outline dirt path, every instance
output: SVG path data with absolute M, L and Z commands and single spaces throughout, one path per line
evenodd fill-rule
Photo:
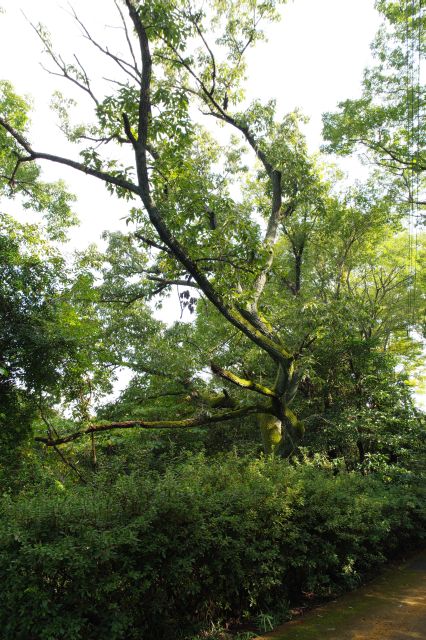
M 269 634 L 261 636 L 255 640 L 426 640 L 426 551 L 417 555 L 403 565 L 389 568 L 377 579 L 367 585 L 328 604 L 312 610 L 304 616 L 281 626 Z

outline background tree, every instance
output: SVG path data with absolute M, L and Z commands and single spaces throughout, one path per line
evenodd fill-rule
M 77 222 L 71 207 L 75 199 L 67 190 L 62 182 L 48 183 L 43 181 L 38 167 L 32 164 L 20 164 L 9 139 L 2 130 L 0 152 L 0 194 L 3 208 L 8 209 L 12 198 L 24 213 L 29 212 L 38 219 L 37 223 L 20 223 L 4 211 L 0 211 L 0 415 L 2 451 L 1 466 L 6 475 L 22 460 L 21 451 L 39 423 L 51 430 L 49 417 L 59 403 L 65 403 L 79 420 L 87 418 L 87 398 L 110 388 L 112 351 L 106 340 L 102 341 L 103 325 L 101 316 L 95 314 L 92 277 L 62 255 L 67 228 Z M 15 94 L 10 84 L 3 81 L 0 86 L 0 98 L 3 111 L 14 124 L 28 122 L 29 105 Z
M 424 190 L 425 186 L 424 177 L 426 168 L 424 102 L 425 88 L 421 71 L 421 65 L 425 55 L 425 39 L 426 13 L 422 0 L 406 0 L 400 3 L 388 0 L 378 0 L 375 5 L 385 19 L 372 45 L 372 52 L 377 62 L 376 66 L 366 70 L 364 74 L 362 97 L 341 102 L 337 113 L 326 113 L 323 117 L 324 124 L 323 135 L 328 144 L 324 147 L 327 151 L 349 156 L 354 150 L 362 151 L 364 160 L 377 166 L 382 174 L 399 186 L 399 201 L 419 209 L 420 222 L 425 204 Z

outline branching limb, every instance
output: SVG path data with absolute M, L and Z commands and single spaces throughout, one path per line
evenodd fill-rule
M 209 111 L 206 115 L 210 115 L 219 119 L 229 124 L 241 132 L 263 165 L 269 177 L 271 178 L 274 168 L 267 158 L 266 154 L 260 147 L 256 139 L 247 125 L 239 121 L 233 116 L 227 112 L 214 96 L 214 90 L 208 88 L 203 80 L 194 70 L 188 62 L 175 47 L 168 41 L 163 39 L 166 44 L 176 57 L 175 59 L 168 59 L 172 62 L 180 64 L 184 68 L 185 68 L 198 85 L 201 93 L 201 97 L 208 107 L 213 110 Z M 130 0 L 126 0 L 127 5 Z
M 86 134 L 78 135 L 78 140 L 87 140 L 91 142 L 97 143 L 98 147 L 102 144 L 107 144 L 112 141 L 116 141 L 121 144 L 129 144 L 130 142 L 128 139 L 121 136 L 115 134 L 110 136 L 100 137 L 91 136 Z
M 358 139 L 351 139 L 348 141 L 354 144 L 358 143 L 363 145 L 378 153 L 382 152 L 389 156 L 393 160 L 397 163 L 404 168 L 410 168 L 414 169 L 418 172 L 426 170 L 426 165 L 421 162 L 417 159 L 413 164 L 413 158 L 404 158 L 398 155 L 391 149 L 382 143 L 370 140 L 360 138 Z
M 172 256 L 171 252 L 166 246 L 159 243 L 144 236 L 137 232 L 134 232 L 134 237 L 150 247 L 155 248 L 166 253 Z
M 264 318 L 262 320 L 256 310 L 252 311 L 244 308 L 238 305 L 238 310 L 244 318 L 248 321 L 262 333 L 266 337 L 273 340 L 276 339 L 273 329 L 267 322 Z
M 127 137 L 127 141 L 131 143 L 135 150 L 135 152 L 138 152 L 140 147 L 141 147 L 151 155 L 154 160 L 158 160 L 159 156 L 158 152 L 154 149 L 152 145 L 147 141 L 142 145 L 140 139 L 135 137 L 131 129 L 129 118 L 127 114 L 123 112 L 122 116 L 124 128 Z M 165 176 L 157 168 L 156 170 L 165 178 Z
M 83 484 L 87 484 L 87 482 L 77 467 L 71 461 L 67 459 L 63 452 L 59 449 L 57 445 L 52 445 L 55 451 L 65 465 L 73 470 L 76 474 Z M 57 432 L 47 419 L 41 407 L 39 407 L 40 415 L 42 420 L 46 426 L 48 431 L 49 437 L 51 440 L 59 437 Z
M 20 161 L 46 160 L 71 167 L 78 171 L 97 178 L 104 182 L 114 185 L 135 194 L 140 195 L 140 190 L 138 186 L 126 180 L 97 169 L 92 168 L 81 163 L 61 156 L 35 151 L 21 133 L 14 129 L 4 118 L 0 116 L 0 123 L 18 143 L 30 155 Z
M 48 55 L 59 70 L 59 72 L 55 72 L 48 69 L 42 65 L 42 67 L 47 73 L 67 79 L 89 95 L 97 107 L 99 103 L 91 88 L 90 81 L 87 73 L 77 56 L 74 54 L 75 60 L 80 70 L 65 63 L 65 62 L 61 56 L 55 53 L 47 36 L 43 34 L 39 28 L 26 18 L 33 29 L 43 44 Z
M 38 437 L 34 439 L 48 446 L 52 447 L 71 442 L 93 433 L 100 433 L 118 429 L 132 429 L 136 428 L 149 429 L 183 429 L 195 427 L 212 425 L 231 420 L 236 418 L 260 413 L 272 415 L 271 408 L 259 405 L 253 405 L 227 412 L 219 413 L 215 415 L 206 415 L 180 420 L 170 421 L 166 420 L 162 421 L 151 421 L 137 420 L 104 424 L 92 425 L 68 435 L 54 439 Z
M 185 268 L 209 300 L 228 321 L 238 328 L 254 342 L 278 361 L 289 356 L 278 343 L 271 338 L 267 338 L 238 312 L 227 305 L 204 274 L 200 271 L 197 265 L 189 256 L 187 252 L 171 233 L 151 196 L 145 148 L 147 142 L 151 115 L 150 89 L 152 68 L 152 60 L 146 31 L 138 12 L 131 0 L 126 0 L 126 5 L 138 36 L 142 61 L 142 74 L 139 105 L 138 124 L 138 136 L 134 143 L 136 163 L 140 189 L 140 194 L 151 221 L 162 241 Z
M 131 0 L 126 0 L 126 5 L 138 36 L 142 63 L 142 74 L 140 82 L 140 94 L 138 116 L 138 131 L 131 141 L 134 147 L 138 181 L 138 186 L 124 179 L 60 156 L 36 152 L 19 132 L 15 131 L 5 120 L 0 118 L 0 123 L 28 153 L 32 160 L 44 159 L 69 166 L 79 171 L 98 178 L 106 183 L 115 185 L 123 189 L 140 196 L 152 223 L 158 234 L 161 241 L 184 267 L 187 272 L 197 284 L 206 297 L 231 324 L 237 328 L 255 344 L 265 351 L 277 362 L 286 361 L 289 355 L 276 338 L 268 336 L 232 306 L 228 305 L 206 276 L 199 268 L 195 261 L 190 258 L 186 249 L 182 247 L 169 229 L 151 196 L 150 183 L 146 158 L 151 111 L 150 90 L 152 62 L 147 34 L 137 9 Z M 257 148 L 256 142 L 247 130 L 247 139 Z M 222 113 L 226 115 L 221 106 L 215 103 Z M 266 166 L 267 170 L 273 171 L 271 164 Z M 162 282 L 161 287 L 165 286 Z
M 28 161 L 31 161 L 32 158 L 30 156 L 26 157 L 21 156 L 17 154 L 17 160 L 14 168 L 12 173 L 10 177 L 2 175 L 0 177 L 8 181 L 10 187 L 12 191 L 15 186 L 16 186 L 16 182 L 15 178 L 21 164 Z
M 117 55 L 110 52 L 108 48 L 102 46 L 94 39 L 84 24 L 80 19 L 73 8 L 71 7 L 72 14 L 76 22 L 78 23 L 82 30 L 84 37 L 102 53 L 113 60 L 120 68 L 125 73 L 137 83 L 140 84 L 140 72 L 138 68 Z

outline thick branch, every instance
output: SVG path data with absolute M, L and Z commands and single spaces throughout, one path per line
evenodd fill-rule
M 253 288 L 253 296 L 249 311 L 256 313 L 259 300 L 267 281 L 267 275 L 273 263 L 273 248 L 276 241 L 281 214 L 282 197 L 281 190 L 281 173 L 275 169 L 271 174 L 272 188 L 273 186 L 272 208 L 263 244 L 268 253 L 268 257 L 265 265 L 261 272 L 256 279 Z
M 152 72 L 152 61 L 147 34 L 138 12 L 131 0 L 126 0 L 126 4 L 136 32 L 138 37 L 142 62 L 142 70 L 139 102 L 138 123 L 138 140 L 141 145 L 145 146 L 147 142 L 148 138 L 149 123 L 151 115 L 150 89 Z
M 229 412 L 219 413 L 213 416 L 209 416 L 205 415 L 181 420 L 169 421 L 151 421 L 137 420 L 122 422 L 116 422 L 105 424 L 91 425 L 86 428 L 68 435 L 55 439 L 36 437 L 35 440 L 44 444 L 49 447 L 53 447 L 70 442 L 74 441 L 89 434 L 105 432 L 117 429 L 131 429 L 135 428 L 152 429 L 182 429 L 217 424 L 223 422 L 232 420 L 239 417 L 261 413 L 271 414 L 271 407 L 259 406 L 254 405 L 234 410 Z
M 270 355 L 274 360 L 279 361 L 286 360 L 290 355 L 278 342 L 267 336 L 257 328 L 238 311 L 227 306 L 221 297 L 215 290 L 204 274 L 200 272 L 196 264 L 187 254 L 187 253 L 176 239 L 171 234 L 164 222 L 157 208 L 149 195 L 145 191 L 142 197 L 152 223 L 156 229 L 161 239 L 186 269 L 193 279 L 209 300 L 230 323 L 244 333 L 247 337 Z
M 278 398 L 277 394 L 273 391 L 265 386 L 259 384 L 253 381 L 241 378 L 238 376 L 227 370 L 222 369 L 220 366 L 214 363 L 211 363 L 211 369 L 213 373 L 241 388 L 247 389 L 268 397 Z
M 152 62 L 146 31 L 138 13 L 131 0 L 125 1 L 139 39 L 141 56 L 143 65 L 139 106 L 138 131 L 138 140 L 134 142 L 135 153 L 141 198 L 148 213 L 151 222 L 155 228 L 161 240 L 181 263 L 209 300 L 229 322 L 242 331 L 247 337 L 264 350 L 275 360 L 280 361 L 288 357 L 288 353 L 274 340 L 265 336 L 237 311 L 228 307 L 207 278 L 198 268 L 197 264 L 189 257 L 187 252 L 170 232 L 161 214 L 151 196 L 145 149 L 148 137 L 150 114 L 151 114 L 150 89 Z

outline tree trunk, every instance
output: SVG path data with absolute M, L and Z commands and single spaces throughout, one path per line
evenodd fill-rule
M 264 450 L 267 455 L 270 455 L 274 453 L 280 444 L 283 438 L 282 429 L 282 422 L 277 417 L 266 414 L 259 414 L 258 419 L 264 446 Z

